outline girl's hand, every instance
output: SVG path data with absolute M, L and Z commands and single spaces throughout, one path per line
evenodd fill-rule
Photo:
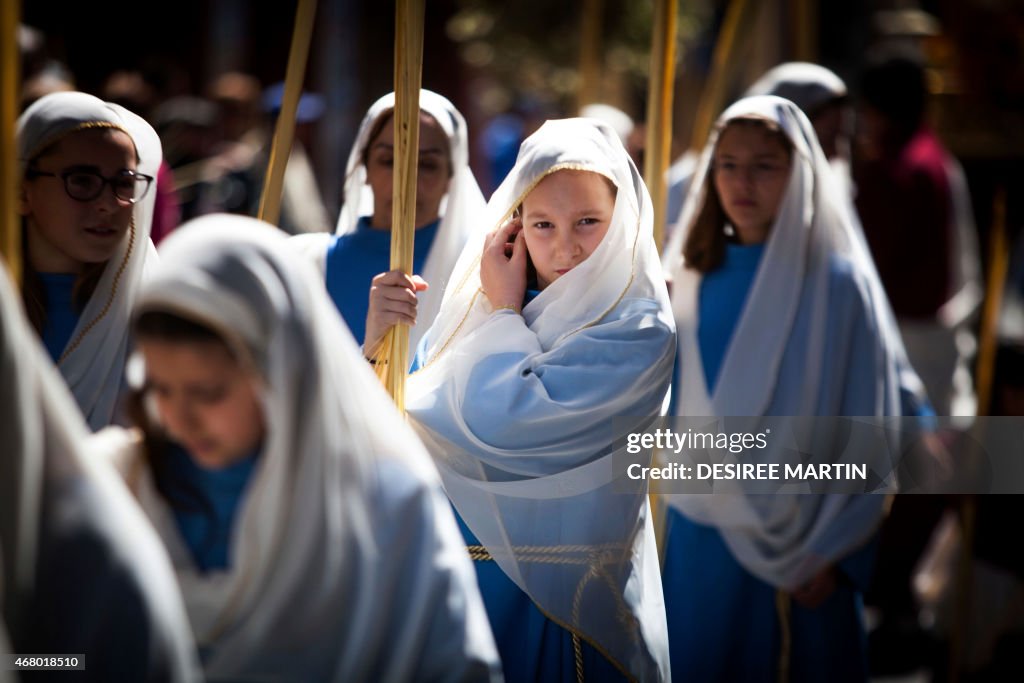
M 837 571 L 834 565 L 829 565 L 808 581 L 791 593 L 792 598 L 803 607 L 810 609 L 816 608 L 828 599 L 837 587 Z
M 372 357 L 389 329 L 397 324 L 415 325 L 417 308 L 416 292 L 427 290 L 428 284 L 417 275 L 410 276 L 397 269 L 374 276 L 371 284 L 363 348 L 365 357 Z
M 512 307 L 517 313 L 521 308 L 526 289 L 526 275 L 527 251 L 520 218 L 514 218 L 497 230 L 488 235 L 481 258 L 480 275 L 482 288 L 493 309 Z

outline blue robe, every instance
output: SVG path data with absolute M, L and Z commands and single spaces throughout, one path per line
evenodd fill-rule
M 737 562 L 717 529 L 694 522 L 672 507 L 667 510 L 665 523 L 663 577 L 673 672 L 682 679 L 696 681 L 773 681 L 777 678 L 782 642 L 775 587 L 754 576 Z M 867 679 L 866 638 L 863 625 L 862 598 L 873 569 L 875 543 L 873 539 L 834 564 L 838 577 L 836 590 L 817 609 L 806 609 L 789 599 L 791 647 L 788 658 L 790 681 L 861 681 Z M 822 376 L 818 414 L 858 415 L 872 414 L 873 360 L 873 334 L 849 262 L 835 257 L 830 265 L 829 285 L 838 292 L 837 307 L 829 312 L 826 352 L 847 358 L 844 377 Z M 701 315 L 697 336 L 709 392 L 714 391 L 722 361 L 747 298 L 764 246 L 728 245 L 724 265 L 702 278 L 699 300 Z M 779 377 L 802 377 L 801 368 L 807 354 L 799 341 L 786 348 Z M 795 391 L 780 390 L 766 412 L 771 415 L 794 415 Z M 794 325 L 809 325 L 809 306 L 802 305 Z M 900 391 L 905 405 L 913 394 Z
M 513 582 L 494 560 L 474 558 L 474 565 L 480 590 L 502 662 L 504 676 L 507 683 L 535 681 L 577 681 L 575 650 L 571 633 L 547 617 L 521 588 Z M 627 681 L 629 679 L 588 642 L 580 640 L 585 681 Z M 467 547 L 483 547 L 453 506 L 453 510 Z M 409 372 L 415 372 L 422 364 L 428 340 L 423 337 Z M 538 295 L 539 291 L 530 289 L 524 295 L 524 307 Z
M 391 230 L 376 230 L 370 226 L 370 217 L 364 216 L 359 221 L 355 232 L 340 236 L 332 236 L 326 254 L 326 286 L 329 294 L 358 343 L 363 344 L 370 288 L 373 277 L 390 270 Z M 415 230 L 414 258 L 413 273 L 422 272 L 440 224 L 439 220 Z
M 74 306 L 73 297 L 74 286 L 77 278 L 76 274 L 39 273 L 45 292 L 46 323 L 42 335 L 42 339 L 50 357 L 55 364 L 63 353 L 79 320 L 80 315 Z
M 181 446 L 172 443 L 156 464 L 159 490 L 169 503 L 178 529 L 188 548 L 198 570 L 203 573 L 229 567 L 228 559 L 232 530 L 240 502 L 251 477 L 258 457 L 255 453 L 222 469 L 212 470 L 199 466 Z
M 717 529 L 693 522 L 674 509 L 669 509 L 666 520 L 663 574 L 672 666 L 676 675 L 688 681 L 776 681 L 782 646 L 780 619 L 776 605 L 776 588 L 750 574 L 735 560 Z M 824 603 L 810 610 L 790 600 L 789 626 L 791 639 L 789 661 L 790 681 L 863 681 L 867 679 L 866 636 L 863 625 L 862 595 L 870 580 L 875 548 L 874 540 L 837 563 L 837 587 Z
M 474 558 L 474 565 L 480 590 L 498 649 L 506 682 L 513 683 L 539 681 L 577 681 L 576 661 L 571 633 L 547 617 L 533 602 L 505 573 L 495 561 Z M 626 676 L 589 643 L 581 639 L 581 645 L 584 680 L 599 682 L 629 680 Z M 480 543 L 453 508 L 467 547 L 480 546 Z

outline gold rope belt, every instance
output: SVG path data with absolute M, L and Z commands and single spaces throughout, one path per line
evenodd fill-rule
M 626 628 L 626 632 L 634 642 L 638 639 L 638 623 L 626 604 L 621 593 L 607 569 L 625 551 L 626 545 L 619 543 L 590 545 L 528 546 L 513 546 L 512 553 L 521 561 L 537 563 L 590 566 L 578 584 L 574 595 L 572 613 L 573 625 L 565 625 L 541 610 L 548 619 L 568 630 L 572 637 L 576 676 L 579 683 L 584 681 L 582 641 L 578 628 L 580 612 L 584 590 L 593 579 L 601 579 L 615 598 L 618 619 Z M 475 562 L 494 561 L 494 557 L 484 545 L 466 545 L 469 556 Z M 587 639 L 591 645 L 629 679 L 634 680 L 619 663 L 593 641 Z
M 625 552 L 626 546 L 620 543 L 606 543 L 608 544 L 584 545 L 530 546 L 513 546 L 511 550 L 518 559 L 528 562 L 551 564 L 567 564 L 590 565 L 596 561 L 600 564 L 612 564 L 616 555 Z M 472 561 L 495 561 L 488 549 L 482 545 L 466 545 L 467 550 Z

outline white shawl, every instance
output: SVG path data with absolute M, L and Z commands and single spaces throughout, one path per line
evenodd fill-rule
M 156 492 L 148 467 L 128 466 L 129 481 L 169 548 L 199 645 L 211 651 L 204 667 L 210 679 L 247 680 L 257 675 L 291 680 L 398 681 L 420 677 L 441 680 L 487 679 L 499 665 L 470 563 L 428 456 L 402 421 L 342 323 L 313 268 L 287 251 L 285 235 L 251 218 L 215 214 L 192 221 L 162 244 L 162 267 L 140 296 L 137 312 L 152 310 L 173 312 L 212 327 L 261 374 L 264 386 L 261 396 L 267 429 L 260 458 L 239 509 L 229 548 L 229 570 L 199 574 L 163 498 Z

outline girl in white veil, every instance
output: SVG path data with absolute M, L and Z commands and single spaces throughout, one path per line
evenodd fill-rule
M 547 122 L 522 144 L 516 165 L 493 196 L 478 223 L 495 230 L 470 239 L 454 271 L 439 314 L 421 344 L 407 388 L 406 408 L 433 457 L 459 516 L 498 642 L 508 680 L 669 680 L 663 605 L 645 483 L 627 480 L 625 464 L 616 459 L 616 441 L 657 413 L 671 374 L 674 334 L 665 285 L 652 235 L 652 209 L 647 189 L 612 128 L 588 118 Z M 375 307 L 386 294 L 375 292 L 367 325 L 367 349 L 387 327 L 373 321 Z
M 144 448 L 126 448 L 119 466 L 171 553 L 208 679 L 325 681 L 488 680 L 498 672 L 497 657 L 471 569 L 430 460 L 394 409 L 335 312 L 312 268 L 287 250 L 285 236 L 252 218 L 215 214 L 190 222 L 162 244 L 162 266 L 136 305 L 136 330 L 146 383 L 137 406 L 145 438 Z
M 306 235 L 296 237 L 292 244 L 313 258 L 325 275 L 327 289 L 357 341 L 363 342 L 369 289 L 374 276 L 390 269 L 390 236 L 392 212 L 393 118 L 396 96 L 391 92 L 373 104 L 363 119 L 347 163 L 343 203 L 334 236 Z M 486 204 L 469 166 L 469 138 L 465 119 L 448 99 L 425 88 L 420 91 L 420 132 L 415 225 L 414 270 L 431 283 L 430 288 L 419 293 L 419 318 L 410 330 L 410 343 L 414 349 L 439 310 L 449 276 L 470 233 L 473 221 Z
M 80 92 L 60 92 L 40 98 L 18 119 L 17 138 L 21 184 L 20 211 L 23 217 L 24 271 L 21 290 L 30 319 L 68 385 L 94 431 L 112 423 L 122 385 L 128 346 L 129 312 L 135 295 L 156 255 L 149 237 L 156 193 L 152 186 L 162 159 L 161 144 L 154 130 L 143 119 L 121 107 Z
M 845 83 L 836 73 L 820 65 L 808 62 L 786 62 L 773 67 L 748 88 L 744 96 L 775 95 L 789 100 L 798 105 L 811 121 L 830 166 L 833 170 L 840 194 L 852 204 L 855 193 L 851 177 L 850 162 L 851 157 L 850 140 L 852 133 L 852 112 L 848 100 L 848 91 Z M 856 215 L 851 206 L 851 212 L 855 220 Z M 854 227 L 860 230 L 859 221 Z
M 131 680 L 184 682 L 200 680 L 198 665 L 185 611 L 165 549 L 113 469 L 103 460 L 104 444 L 91 435 L 73 400 L 30 327 L 5 269 L 0 265 L 0 424 L 0 609 L 0 635 L 7 633 L 12 642 L 0 642 L 0 652 L 18 654 L 84 655 L 85 669 L 74 676 L 89 681 Z
M 675 386 L 679 416 L 900 416 L 899 360 L 903 350 L 866 247 L 853 225 L 809 120 L 791 101 L 769 95 L 741 99 L 721 116 L 707 144 L 688 201 L 688 213 L 665 255 L 673 284 L 673 308 L 679 331 L 679 362 Z M 859 594 L 870 577 L 872 536 L 883 514 L 884 495 L 747 495 L 734 493 L 669 495 L 663 568 L 673 665 L 698 680 L 774 679 L 778 673 L 794 680 L 865 679 L 866 663 Z M 839 453 L 836 430 L 817 430 L 812 451 L 817 454 Z M 769 460 L 783 457 L 769 448 Z

